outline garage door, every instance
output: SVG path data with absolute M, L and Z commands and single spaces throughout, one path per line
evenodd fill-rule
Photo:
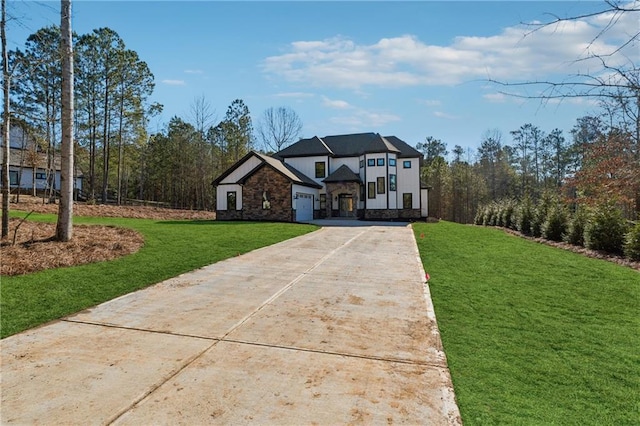
M 313 220 L 313 195 L 309 194 L 300 193 L 296 193 L 296 222 L 308 222 Z

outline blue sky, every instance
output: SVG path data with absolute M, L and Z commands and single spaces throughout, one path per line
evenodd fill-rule
M 161 129 L 174 115 L 189 119 L 195 98 L 204 96 L 220 121 L 234 98 L 245 100 L 256 126 L 266 108 L 284 106 L 294 109 L 303 121 L 303 137 L 371 131 L 396 136 L 413 145 L 430 136 L 443 140 L 450 150 L 456 145 L 475 150 L 487 130 L 498 129 L 503 134 L 503 143 L 511 143 L 510 131 L 530 122 L 548 133 L 559 127 L 568 139 L 576 119 L 596 111 L 593 101 L 579 100 L 546 103 L 501 95 L 500 87 L 487 83 L 487 78 L 505 81 L 562 80 L 569 74 L 593 70 L 594 63 L 574 61 L 585 55 L 588 43 L 596 36 L 602 23 L 594 19 L 523 36 L 528 30 L 520 24 L 550 20 L 552 15 L 573 16 L 604 7 L 600 2 L 457 1 L 439 2 L 325 2 L 109 1 L 74 0 L 72 29 L 81 35 L 99 27 L 109 27 L 119 34 L 128 48 L 137 51 L 155 75 L 156 87 L 152 100 L 164 104 L 163 114 L 152 121 L 150 131 Z M 8 12 L 19 19 L 10 22 L 7 35 L 11 48 L 24 45 L 27 36 L 41 27 L 59 23 L 59 2 L 45 2 L 8 0 Z M 603 53 L 617 42 L 611 38 L 637 31 L 637 22 L 619 22 L 615 30 L 589 48 Z

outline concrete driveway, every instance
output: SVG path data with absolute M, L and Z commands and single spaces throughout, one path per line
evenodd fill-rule
M 363 226 L 355 227 L 325 227 L 316 232 L 220 262 L 111 301 L 56 322 L 1 340 L 1 424 L 337 424 L 418 424 L 441 425 L 460 424 L 459 413 L 413 233 L 409 226 Z

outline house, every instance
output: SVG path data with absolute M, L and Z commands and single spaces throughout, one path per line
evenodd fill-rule
M 422 156 L 419 152 L 395 136 L 382 137 L 374 132 L 303 139 L 271 156 L 252 151 L 213 181 L 216 191 L 216 211 L 218 220 L 266 220 L 296 222 L 304 222 L 320 218 L 343 217 L 365 219 L 418 219 L 427 215 L 428 192 L 420 185 L 420 167 Z
M 49 164 L 47 153 L 43 151 L 33 138 L 28 135 L 21 126 L 10 126 L 9 182 L 11 192 L 19 191 L 35 195 L 51 188 L 55 191 L 59 190 L 61 173 L 60 160 L 60 154 L 56 153 L 51 164 Z M 76 193 L 81 191 L 83 179 L 81 173 L 76 173 L 74 187 Z M 0 152 L 0 161 L 4 162 L 4 148 Z M 0 141 L 3 139 L 0 134 Z

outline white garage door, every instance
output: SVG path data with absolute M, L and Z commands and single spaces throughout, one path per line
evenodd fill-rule
M 309 194 L 300 193 L 296 193 L 296 222 L 308 222 L 313 220 L 313 195 Z

